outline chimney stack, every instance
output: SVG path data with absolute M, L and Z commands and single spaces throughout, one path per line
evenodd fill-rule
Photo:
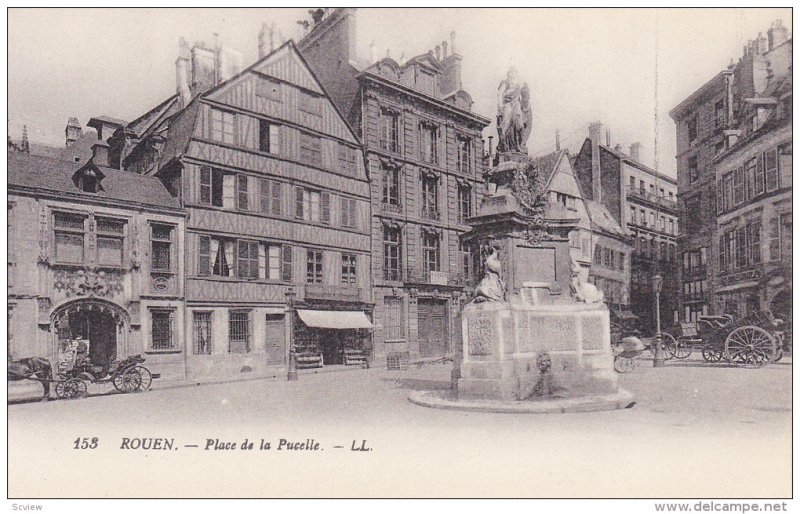
M 555 134 L 556 147 L 556 151 L 560 151 L 561 150 L 560 143 L 560 133 L 559 129 L 556 129 Z
M 606 129 L 606 142 L 605 146 L 609 147 L 611 146 L 610 131 L 609 129 Z
M 782 24 L 782 20 L 778 19 L 773 22 L 767 32 L 768 50 L 771 50 L 788 40 L 788 29 Z
M 65 146 L 69 146 L 80 138 L 82 134 L 82 128 L 78 120 L 74 117 L 70 117 L 66 126 L 65 133 L 66 137 L 66 141 Z
M 450 46 L 450 50 L 452 54 L 456 53 L 455 41 L 456 33 L 455 31 L 451 31 L 450 34 L 450 41 L 451 39 Z
M 442 41 L 441 45 L 442 47 L 442 55 L 443 59 L 446 59 L 448 54 L 448 45 L 447 41 Z
M 259 60 L 268 54 L 266 40 L 267 32 L 267 24 L 263 22 L 258 35 L 258 56 Z M 270 39 L 272 38 L 272 34 L 270 31 Z
M 591 199 L 598 202 L 602 201 L 601 194 L 601 181 L 600 158 L 600 140 L 603 128 L 601 121 L 595 121 L 589 125 L 589 136 L 591 140 L 591 148 L 592 184 Z
M 189 76 L 191 53 L 188 43 L 182 36 L 179 41 L 179 54 L 175 62 L 176 70 L 176 93 L 179 95 L 182 108 L 191 101 L 191 92 Z
M 92 162 L 98 166 L 109 167 L 109 144 L 103 140 L 99 140 L 92 145 Z
M 437 61 L 441 61 L 441 48 L 438 44 L 435 48 L 435 54 Z
M 20 149 L 22 152 L 29 153 L 30 149 L 29 146 L 28 134 L 26 125 L 23 125 L 22 140 L 21 139 Z
M 640 157 L 641 144 L 639 142 L 635 142 L 630 145 L 630 155 L 631 159 L 637 162 L 641 162 Z

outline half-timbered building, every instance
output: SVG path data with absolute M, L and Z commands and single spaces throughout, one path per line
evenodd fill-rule
M 195 380 L 260 376 L 279 372 L 289 359 L 290 340 L 294 341 L 300 365 L 338 364 L 365 350 L 372 316 L 370 281 L 370 191 L 359 141 L 291 41 L 224 81 L 213 73 L 204 90 L 193 91 L 181 84 L 181 58 L 178 64 L 178 94 L 136 122 L 149 127 L 142 134 L 131 130 L 134 144 L 118 141 L 115 153 L 127 170 L 159 177 L 175 191 L 188 215 L 186 230 L 186 365 L 188 378 Z M 197 52 L 183 48 L 194 72 Z M 169 115 L 173 102 L 183 102 L 179 111 Z

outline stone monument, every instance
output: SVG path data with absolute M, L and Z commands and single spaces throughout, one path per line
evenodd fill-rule
M 484 200 L 477 215 L 468 220 L 472 230 L 461 237 L 473 252 L 480 252 L 484 263 L 484 276 L 475 291 L 475 296 L 462 312 L 462 348 L 455 356 L 452 377 L 455 402 L 486 401 L 506 402 L 615 395 L 618 391 L 611 347 L 609 313 L 601 293 L 592 285 L 580 281 L 569 250 L 569 232 L 576 228 L 579 220 L 560 203 L 547 203 L 544 189 L 550 170 L 538 169 L 525 150 L 532 120 L 527 85 L 518 83 L 516 70 L 511 69 L 498 88 L 498 157 L 486 176 L 491 195 Z

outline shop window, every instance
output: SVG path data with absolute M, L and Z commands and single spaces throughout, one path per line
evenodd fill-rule
M 250 311 L 229 311 L 229 353 L 238 354 L 248 353 L 251 351 L 250 344 L 251 338 Z
M 150 309 L 151 327 L 151 350 L 170 350 L 175 348 L 175 344 L 173 334 L 173 324 L 174 310 L 170 309 Z
M 212 352 L 212 313 L 209 311 L 193 311 L 193 354 L 198 355 L 210 355 Z

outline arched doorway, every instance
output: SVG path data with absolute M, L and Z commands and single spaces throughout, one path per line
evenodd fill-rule
M 774 318 L 779 318 L 787 322 L 791 322 L 792 318 L 792 290 L 785 288 L 774 295 L 770 303 L 770 310 Z
M 129 324 L 129 316 L 124 309 L 113 303 L 104 300 L 94 299 L 82 299 L 67 303 L 56 309 L 51 316 L 51 324 L 56 341 L 56 355 L 62 352 L 64 345 L 74 340 L 88 341 L 88 348 L 81 348 L 80 352 L 86 352 L 91 363 L 101 366 L 106 366 L 118 357 L 118 348 L 123 347 Z

